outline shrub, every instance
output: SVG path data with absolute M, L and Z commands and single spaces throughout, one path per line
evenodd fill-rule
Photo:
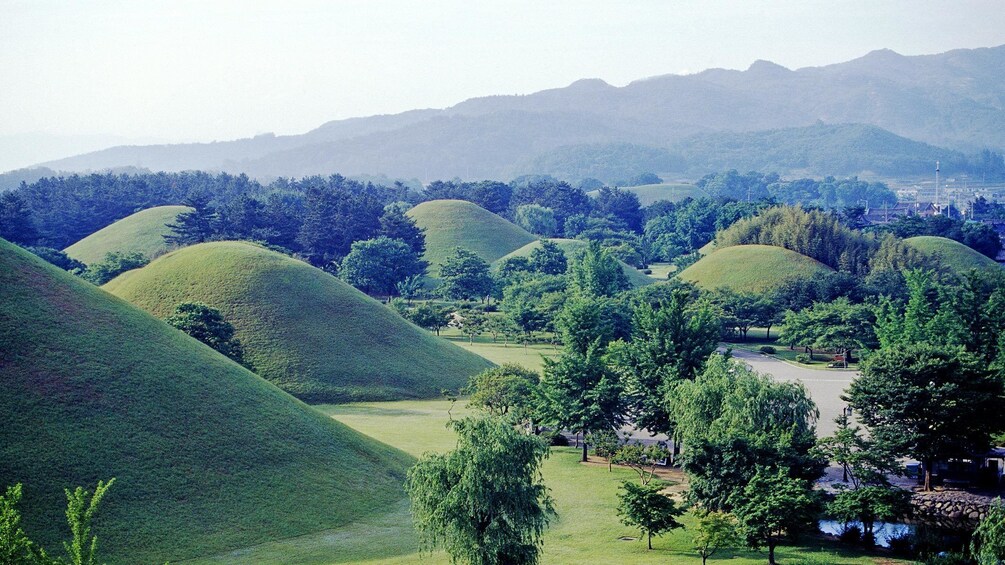
M 898 555 L 910 557 L 914 555 L 914 536 L 910 533 L 904 533 L 891 537 L 888 541 L 888 545 L 891 552 Z
M 765 345 L 760 347 L 759 350 L 762 353 L 772 355 L 776 353 L 776 349 L 772 346 Z
M 652 273 L 652 269 L 648 268 L 642 270 L 643 274 L 647 275 L 651 275 Z
M 862 538 L 862 534 L 861 529 L 857 526 L 848 526 L 839 534 L 838 538 L 842 543 L 851 544 L 856 544 L 860 542 Z
M 800 354 L 796 355 L 795 360 L 799 363 L 807 364 L 811 363 L 811 359 L 809 355 L 805 354 Z
M 559 432 L 553 432 L 551 436 L 549 437 L 546 436 L 551 446 L 569 446 L 569 440 Z

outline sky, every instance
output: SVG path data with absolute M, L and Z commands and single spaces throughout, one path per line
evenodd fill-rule
M 511 0 L 506 2 L 387 0 L 286 1 L 0 0 L 0 171 L 113 144 L 226 140 L 269 133 L 300 134 L 331 120 L 425 108 L 443 108 L 472 97 L 499 94 L 523 94 L 567 85 L 580 78 L 600 78 L 617 87 L 653 75 L 694 73 L 709 68 L 744 69 L 760 58 L 794 69 L 843 62 L 884 47 L 908 56 L 1005 44 L 1005 0 L 850 0 L 702 1 L 668 0 Z

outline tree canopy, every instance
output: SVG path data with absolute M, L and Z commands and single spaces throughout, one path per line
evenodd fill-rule
M 445 454 L 426 453 L 408 472 L 405 487 L 410 499 L 414 523 L 425 547 L 443 546 L 453 562 L 474 565 L 531 565 L 539 562 L 543 533 L 553 512 L 551 499 L 540 477 L 540 466 L 549 449 L 538 437 L 519 433 L 508 423 L 495 418 L 469 418 L 449 424 L 458 435 L 457 448 Z

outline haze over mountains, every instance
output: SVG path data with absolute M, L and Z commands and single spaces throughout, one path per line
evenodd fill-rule
M 854 174 L 865 171 L 883 174 L 920 174 L 935 157 L 949 162 L 986 147 L 1000 151 L 1005 143 L 1005 46 L 906 57 L 884 49 L 844 63 L 793 70 L 760 60 L 744 71 L 713 69 L 692 75 L 663 75 L 615 88 L 599 79 L 581 80 L 565 87 L 522 96 L 498 96 L 470 99 L 444 110 L 425 110 L 329 122 L 303 135 L 271 136 L 216 143 L 117 147 L 44 164 L 59 171 L 81 171 L 130 166 L 169 171 L 194 169 L 242 172 L 258 177 L 299 176 L 314 174 L 377 174 L 425 180 L 454 177 L 507 179 L 520 174 L 545 173 L 573 180 L 591 175 L 610 183 L 626 172 L 617 164 L 629 160 L 636 169 L 697 174 L 720 168 L 771 169 L 812 174 Z M 791 147 L 813 147 L 822 139 L 838 139 L 825 152 L 793 158 Z M 598 156 L 611 155 L 609 167 L 597 166 Z M 836 153 L 850 155 L 839 162 L 825 157 Z

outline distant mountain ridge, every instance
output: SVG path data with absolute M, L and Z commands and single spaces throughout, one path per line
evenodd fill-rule
M 691 141 L 704 136 L 802 128 L 818 125 L 862 124 L 879 128 L 904 138 L 958 152 L 1005 146 L 1005 46 L 956 50 L 936 55 L 903 56 L 889 50 L 879 50 L 845 63 L 792 70 L 767 61 L 756 61 L 745 71 L 711 69 L 692 75 L 664 75 L 636 81 L 619 88 L 598 79 L 579 80 L 568 86 L 525 95 L 473 98 L 442 110 L 423 110 L 329 122 L 303 135 L 283 136 L 264 135 L 230 142 L 149 146 L 123 146 L 46 163 L 50 168 L 67 171 L 95 170 L 128 165 L 168 171 L 195 169 L 243 172 L 259 177 L 338 173 L 346 174 L 377 173 L 408 178 L 507 178 L 520 173 L 550 173 L 531 169 L 545 155 L 560 148 L 585 145 L 626 144 L 688 152 Z M 849 141 L 841 150 L 862 151 Z M 692 155 L 692 166 L 706 166 Z

